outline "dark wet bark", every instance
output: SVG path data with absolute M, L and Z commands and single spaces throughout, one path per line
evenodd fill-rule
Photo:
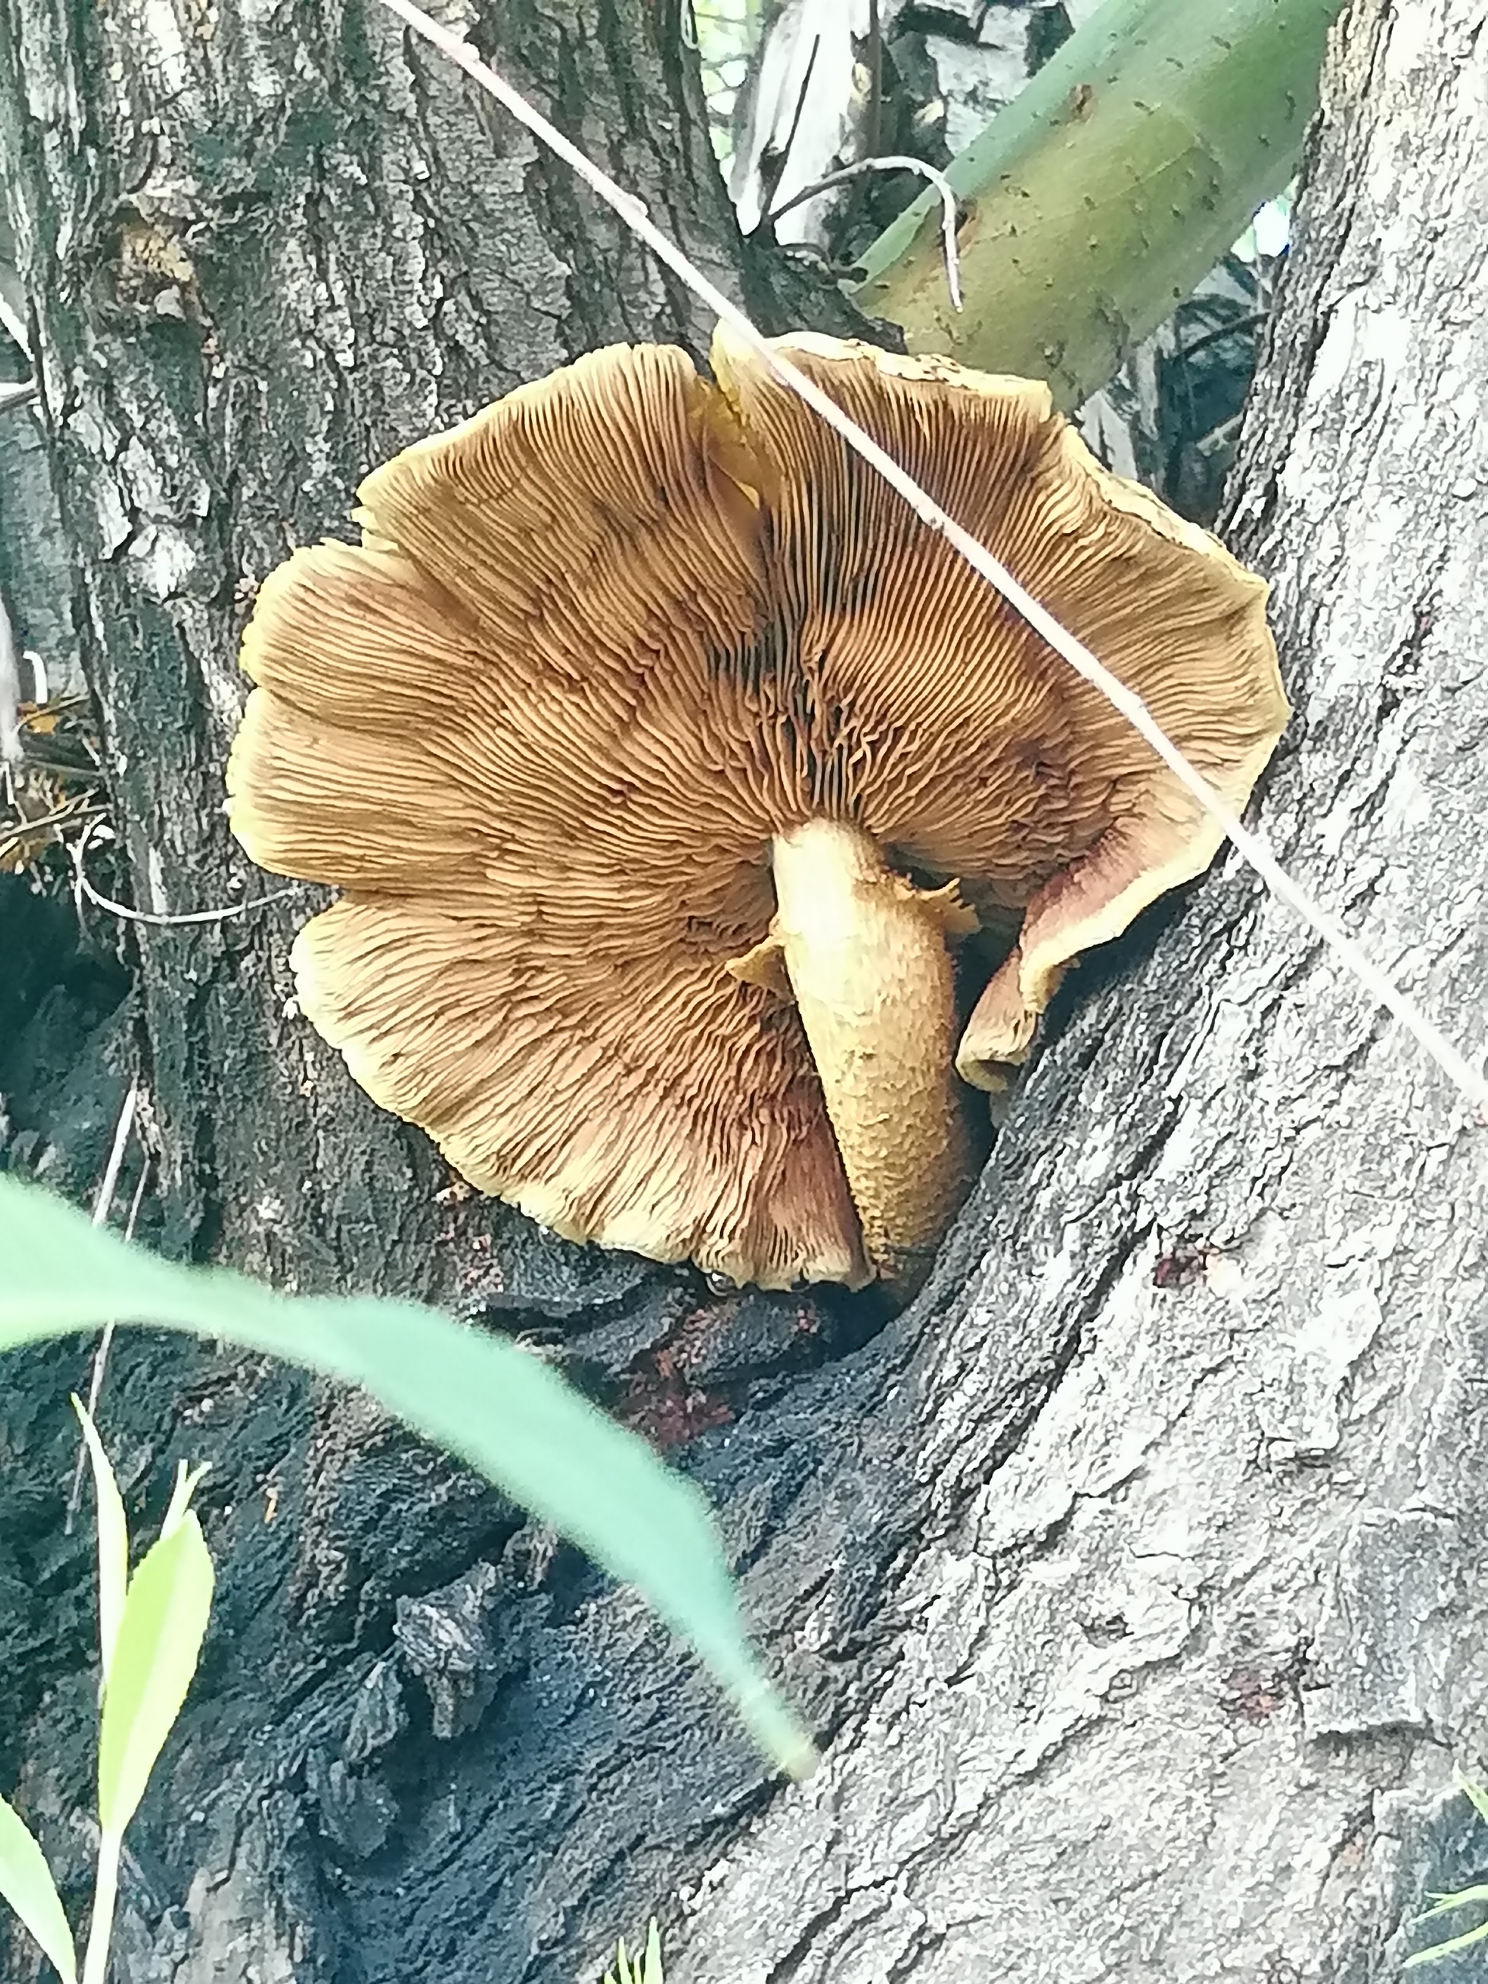
M 823 1775 L 802 1793 L 772 1788 L 705 1687 L 634 1602 L 519 1525 L 500 1499 L 350 1402 L 274 1370 L 147 1338 L 120 1344 L 104 1421 L 133 1502 L 158 1510 L 176 1456 L 213 1459 L 204 1506 L 221 1589 L 202 1680 L 139 1827 L 123 1898 L 120 1978 L 567 1982 L 654 1907 L 671 1927 L 676 1984 L 854 1979 L 1372 1979 L 1407 1897 L 1450 1880 L 1471 1848 L 1436 1814 L 1448 1758 L 1483 1738 L 1482 1147 L 1417 1057 L 1232 865 L 1079 976 L 931 1288 L 887 1329 L 852 1301 L 713 1300 L 695 1279 L 553 1244 L 495 1207 L 446 1204 L 421 1142 L 370 1107 L 285 1005 L 287 938 L 313 894 L 234 923 L 141 934 L 137 1040 L 163 1172 L 157 1239 L 299 1285 L 495 1297 L 506 1324 L 551 1338 L 601 1397 L 668 1442 L 715 1497 L 773 1665 L 831 1745 Z M 172 912 L 260 891 L 220 825 L 221 760 L 240 700 L 233 653 L 246 593 L 292 542 L 338 527 L 367 462 L 598 340 L 703 330 L 601 212 L 370 13 L 186 8 L 131 17 L 3 0 L 4 171 L 18 200 L 81 643 L 102 703 L 136 900 Z M 1360 0 L 1338 44 L 1289 296 L 1243 449 L 1235 536 L 1277 578 L 1276 619 L 1299 717 L 1264 804 L 1279 849 L 1469 1035 L 1488 971 L 1481 919 L 1487 474 L 1472 424 L 1488 371 L 1480 185 L 1488 168 L 1477 0 Z M 88 1866 L 89 1543 L 59 1533 L 80 1352 L 66 1345 L 6 1368 L 0 1564 L 0 1767 L 77 1885 Z M 478 37 L 731 282 L 743 265 L 665 4 L 499 7 Z
M 188 912 L 265 893 L 222 825 L 222 761 L 242 698 L 236 641 L 255 583 L 297 542 L 342 529 L 358 476 L 396 448 L 604 340 L 678 336 L 700 350 L 709 327 L 603 210 L 375 8 L 155 9 L 128 17 L 27 1 L 0 11 L 4 168 L 32 310 L 61 526 L 7 473 L 7 541 L 71 585 L 61 631 L 20 630 L 58 656 L 75 634 L 97 695 L 125 853 L 104 875 L 150 913 Z M 558 1727 L 595 1690 L 672 1687 L 679 1664 L 638 1614 L 559 1637 L 572 1651 L 540 1661 L 548 1708 L 521 1709 L 531 1635 L 600 1589 L 575 1559 L 510 1545 L 518 1523 L 499 1497 L 291 1374 L 137 1340 L 121 1346 L 103 1416 L 135 1504 L 156 1497 L 181 1444 L 214 1460 L 208 1523 L 224 1575 L 199 1717 L 140 1832 L 123 1915 L 129 1974 L 176 1935 L 174 1908 L 199 1870 L 184 1976 L 284 1940 L 303 1975 L 349 1962 L 410 1975 L 417 1938 L 468 1940 L 469 1961 L 516 1977 L 532 1936 L 544 1832 L 565 1803 Z M 173 1253 L 229 1259 L 290 1287 L 394 1290 L 455 1303 L 487 1297 L 512 1326 L 552 1339 L 597 1393 L 668 1444 L 727 1419 L 742 1398 L 823 1357 L 863 1323 L 849 1311 L 752 1297 L 718 1306 L 696 1278 L 562 1246 L 498 1207 L 439 1199 L 447 1178 L 421 1139 L 372 1107 L 287 1006 L 287 937 L 314 901 L 310 890 L 239 921 L 131 930 L 139 995 L 78 1059 L 81 1040 L 120 989 L 107 963 L 117 933 L 97 916 L 98 952 L 67 963 L 66 942 L 16 881 L 0 907 L 11 954 L 53 963 L 48 989 L 10 971 L 0 1084 L 10 1161 L 82 1196 L 97 1177 L 132 1054 L 145 1080 L 158 1187 L 146 1207 L 151 1238 Z M 474 38 L 646 201 L 709 272 L 777 324 L 800 308 L 748 268 L 715 167 L 671 0 L 487 9 Z M 0 1774 L 42 1815 L 86 1807 L 88 1610 L 84 1540 L 58 1534 L 58 1489 L 69 1474 L 66 1398 L 81 1358 L 73 1347 L 10 1363 L 0 1416 L 8 1459 L 0 1548 L 0 1639 L 7 1680 Z M 440 1848 L 450 1716 L 418 1702 L 419 1634 L 399 1625 L 398 1604 L 465 1575 L 482 1555 L 512 1589 L 470 1687 L 527 1761 L 471 1766 L 507 1840 L 487 1861 L 501 1903 L 429 1889 L 427 1915 L 409 1905 L 397 1862 Z M 351 1783 L 335 1736 L 377 1662 L 411 1696 L 378 1740 L 362 1717 Z M 637 1801 L 611 1798 L 617 1834 L 559 1894 L 554 1921 L 566 1921 L 584 1878 L 626 1876 Z M 68 1817 L 46 1831 L 73 1873 L 87 1853 Z M 354 1903 L 337 1866 L 387 1869 Z M 643 1640 L 611 1681 L 604 1645 Z

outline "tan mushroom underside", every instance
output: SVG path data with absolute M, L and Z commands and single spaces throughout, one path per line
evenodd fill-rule
M 960 914 L 934 884 L 961 879 L 979 901 L 1027 914 L 1021 947 L 988 988 L 960 1045 L 961 1072 L 986 1083 L 1022 1052 L 1063 963 L 1211 858 L 1216 838 L 1128 728 L 745 353 L 718 346 L 719 391 L 663 346 L 600 351 L 395 459 L 362 486 L 363 543 L 301 550 L 265 583 L 243 649 L 255 690 L 228 768 L 234 830 L 263 866 L 340 886 L 344 898 L 302 931 L 294 955 L 303 1008 L 377 1100 L 430 1130 L 460 1172 L 562 1232 L 766 1283 L 916 1274 L 966 1183 L 965 1128 L 952 1075 L 952 970 L 941 928 Z M 1239 805 L 1286 720 L 1260 583 L 1209 538 L 1098 468 L 1035 386 L 807 337 L 785 343 L 800 362 L 1146 700 L 1169 732 Z

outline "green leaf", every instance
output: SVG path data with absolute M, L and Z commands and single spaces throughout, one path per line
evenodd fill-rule
M 615 1969 L 606 1972 L 604 1984 L 664 1984 L 660 1940 L 657 1922 L 653 1916 L 649 1924 L 644 1963 L 629 1958 L 624 1940 L 620 1940 L 617 1947 Z
M 41 1848 L 17 1812 L 7 1801 L 0 1797 L 0 1893 L 49 1960 L 65 1984 L 76 1984 L 76 1960 L 73 1938 L 57 1891 Z
M 104 1834 L 120 1839 L 144 1793 L 152 1769 L 177 1718 L 195 1672 L 209 1616 L 214 1579 L 212 1563 L 195 1514 L 187 1513 L 151 1547 L 130 1580 L 101 1711 L 98 1766 L 99 1818 Z
M 128 1535 L 126 1515 L 114 1473 L 89 1412 L 75 1394 L 71 1400 L 79 1419 L 92 1468 L 97 1506 L 98 1544 L 98 1592 L 101 1666 L 99 1688 L 100 1696 L 107 1684 L 119 1623 L 124 1607 L 128 1575 Z
M 1482 1884 L 1457 1891 L 1433 1897 L 1433 1905 L 1421 1913 L 1416 1919 L 1417 1923 L 1425 1923 L 1443 1915 L 1477 1903 L 1488 1903 L 1488 1884 Z
M 162 1538 L 169 1535 L 180 1524 L 188 1510 L 191 1497 L 200 1481 L 209 1469 L 205 1462 L 190 1470 L 184 1460 L 179 1462 L 171 1498 L 162 1522 L 160 1534 Z
M 1470 1948 L 1488 1939 L 1488 1922 L 1476 1928 L 1432 1946 L 1405 1959 L 1402 1965 L 1403 1970 L 1418 1968 L 1435 1961 L 1442 1957 Z
M 1460 1890 L 1431 1896 L 1432 1905 L 1415 1918 L 1416 1927 L 1468 1906 L 1488 1903 L 1488 1883 L 1481 1883 Z M 1477 1926 L 1419 1952 L 1406 1959 L 1402 1966 L 1406 1970 L 1424 1966 L 1442 1957 L 1474 1946 L 1488 1939 L 1488 1920 Z M 1459 1774 L 1457 1783 L 1480 1817 L 1488 1822 L 1488 1791 Z
M 0 1176 L 0 1349 L 68 1331 L 90 1330 L 107 1317 L 183 1330 L 276 1356 L 366 1389 L 397 1417 L 474 1467 L 622 1580 L 634 1584 L 665 1621 L 693 1645 L 731 1696 L 757 1741 L 784 1769 L 805 1776 L 816 1759 L 813 1747 L 751 1659 L 718 1535 L 706 1503 L 695 1488 L 659 1462 L 644 1442 L 610 1422 L 532 1354 L 416 1305 L 372 1299 L 284 1298 L 231 1273 L 178 1268 L 125 1243 L 37 1187 Z

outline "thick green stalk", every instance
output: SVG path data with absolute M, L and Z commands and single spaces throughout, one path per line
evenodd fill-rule
M 871 247 L 856 300 L 866 312 L 903 325 L 911 352 L 937 351 L 986 370 L 1049 379 L 1061 406 L 1070 409 L 1110 378 L 1128 352 L 1156 327 L 1242 232 L 1256 208 L 1286 185 L 1314 110 L 1326 33 L 1343 0 L 1108 0 L 948 170 L 962 210 L 959 240 L 965 309 L 951 310 L 942 260 L 938 195 L 927 191 Z

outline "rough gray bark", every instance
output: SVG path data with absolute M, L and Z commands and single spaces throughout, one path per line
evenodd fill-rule
M 925 1514 L 884 1577 L 877 1629 L 888 1670 L 860 1694 L 818 1780 L 783 1796 L 707 1872 L 671 1979 L 735 1984 L 1091 1980 L 1365 1980 L 1395 1975 L 1413 1903 L 1484 1866 L 1488 1842 L 1449 1790 L 1452 1757 L 1476 1766 L 1488 1739 L 1488 1530 L 1484 1527 L 1485 1133 L 1299 928 L 1232 867 L 1206 885 L 1139 972 L 1083 1008 L 1035 1071 L 929 1301 L 901 1382 L 917 1400 L 920 1434 L 909 1468 Z M 1488 952 L 1482 917 L 1488 721 L 1488 466 L 1481 417 L 1487 366 L 1488 13 L 1479 0 L 1362 0 L 1339 31 L 1289 285 L 1242 452 L 1234 535 L 1275 580 L 1275 615 L 1299 719 L 1263 802 L 1266 830 L 1289 863 L 1479 1053 Z M 830 1640 L 830 1577 L 793 1622 L 798 1645 Z M 1009 1401 L 1027 1381 L 1046 1391 L 1014 1450 L 1004 1450 Z M 1482 1977 L 1482 1950 L 1440 1965 L 1441 1979 Z M 802 1509 L 792 1549 L 811 1553 Z
M 575 1353 L 641 1424 L 694 1438 L 685 1462 L 715 1496 L 773 1662 L 830 1745 L 821 1777 L 799 1793 L 772 1789 L 699 1682 L 630 1600 L 521 1529 L 498 1499 L 342 1400 L 332 1407 L 273 1371 L 136 1340 L 116 1364 L 107 1422 L 132 1495 L 157 1509 L 178 1452 L 214 1458 L 207 1527 L 223 1578 L 202 1682 L 142 1821 L 125 1887 L 120 1978 L 567 1982 L 654 1905 L 671 1926 L 676 1984 L 1101 1979 L 1359 1983 L 1392 1973 L 1400 1912 L 1482 1852 L 1445 1799 L 1449 1758 L 1483 1742 L 1483 1134 L 1310 943 L 1231 867 L 1104 962 L 1064 1004 L 985 1179 L 916 1309 L 866 1341 L 862 1308 L 708 1301 L 688 1280 L 548 1246 L 491 1210 L 431 1205 L 435 1171 L 278 1009 L 288 917 L 146 940 L 146 1043 L 170 1173 L 164 1238 L 224 1249 L 279 1278 L 452 1293 L 497 1263 L 514 1325 L 576 1317 Z M 405 59 L 376 16 L 296 17 L 308 53 L 223 7 L 209 33 L 148 55 L 143 20 L 0 6 L 8 176 L 21 187 L 65 518 L 76 539 L 86 645 L 109 712 L 135 872 L 158 906 L 197 906 L 244 876 L 214 823 L 221 750 L 233 717 L 234 585 L 339 516 L 360 462 L 585 343 L 669 325 L 676 306 L 601 220 L 511 137 L 480 149 L 458 95 Z M 1340 36 L 1287 305 L 1243 454 L 1240 540 L 1277 578 L 1277 619 L 1300 720 L 1264 804 L 1278 846 L 1463 1031 L 1482 992 L 1485 464 L 1474 424 L 1487 371 L 1483 0 L 1359 0 Z M 76 1353 L 61 1347 L 5 1374 L 0 1539 L 1 1767 L 80 1891 L 87 1860 L 88 1540 L 57 1533 Z M 660 55 L 639 8 L 505 8 L 496 43 L 649 198 L 687 160 L 661 211 L 727 261 L 727 222 Z M 224 165 L 200 138 L 244 126 Z M 792 1378 L 792 1356 L 846 1353 Z

